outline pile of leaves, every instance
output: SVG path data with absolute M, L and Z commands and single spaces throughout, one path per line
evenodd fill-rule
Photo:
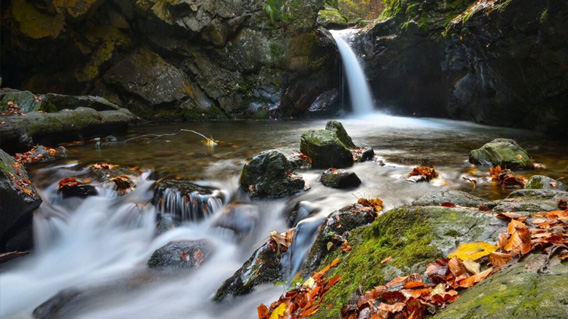
M 119 167 L 119 165 L 115 165 L 108 163 L 95 163 L 97 164 L 93 164 L 89 165 L 89 168 L 93 170 L 111 170 L 115 168 Z
M 73 188 L 84 184 L 84 183 L 74 178 L 67 178 L 60 180 L 58 184 L 58 190 L 62 190 L 66 188 Z
M 10 101 L 7 103 L 7 107 L 5 112 L 0 113 L 0 116 L 7 116 L 22 115 L 22 113 L 20 113 L 20 108 L 18 105 L 11 101 Z
M 134 182 L 129 176 L 125 175 L 120 175 L 120 176 L 113 178 L 110 179 L 110 181 L 115 183 L 116 189 L 118 192 L 120 196 L 124 195 L 130 192 L 135 188 L 135 184 Z
M 379 198 L 373 198 L 369 199 L 363 198 L 359 198 L 357 202 L 357 204 L 362 205 L 363 207 L 362 211 L 365 212 L 370 212 L 370 213 L 374 212 L 376 213 L 381 211 L 384 209 L 384 205 L 383 201 Z
M 282 252 L 286 252 L 292 243 L 295 232 L 295 228 L 292 228 L 287 231 L 282 233 L 275 231 L 271 231 L 270 234 L 268 244 L 268 248 L 273 251 L 280 253 Z
M 12 164 L 12 165 L 14 169 L 14 174 L 10 173 L 7 173 L 14 184 L 14 188 L 18 191 L 22 191 L 28 195 L 32 195 L 32 185 L 30 180 L 26 178 L 22 178 L 22 164 L 17 161 Z
M 318 312 L 320 304 L 326 292 L 330 289 L 341 279 L 340 275 L 327 279 L 323 278 L 326 273 L 340 262 L 340 259 L 335 259 L 332 263 L 325 267 L 321 271 L 316 272 L 298 288 L 293 289 L 287 292 L 279 298 L 279 300 L 271 304 L 270 308 L 262 303 L 257 309 L 259 319 L 275 319 L 284 318 L 295 319 L 306 318 L 311 316 Z
M 58 152 L 56 149 L 51 148 L 39 145 L 37 145 L 28 151 L 24 153 L 16 153 L 14 157 L 16 161 L 22 164 L 26 164 L 35 163 L 46 159 L 46 154 L 49 154 L 51 156 L 56 156 Z
M 450 22 L 453 24 L 457 24 L 462 22 L 466 20 L 466 17 L 478 11 L 483 9 L 487 9 L 490 13 L 493 9 L 495 4 L 498 0 L 478 0 L 473 4 L 466 10 L 456 17 Z
M 510 169 L 503 169 L 499 166 L 495 167 L 491 167 L 489 174 L 493 181 L 498 183 L 501 187 L 514 187 L 518 186 L 524 188 L 526 184 L 526 179 L 522 176 L 515 175 Z
M 417 176 L 422 177 L 422 179 L 429 182 L 433 179 L 438 177 L 439 175 L 433 166 L 428 167 L 422 166 L 418 167 L 415 167 L 411 173 L 407 176 L 410 177 Z
M 517 262 L 530 253 L 542 252 L 536 259 L 525 266 L 535 271 L 541 271 L 568 259 L 568 211 L 564 210 L 536 213 L 532 218 L 515 213 L 500 213 L 498 217 L 510 220 L 507 232 L 499 234 L 497 246 L 482 242 L 466 243 L 461 245 L 445 258 L 441 258 L 428 265 L 424 276 L 417 274 L 395 278 L 386 284 L 378 286 L 360 295 L 356 303 L 347 304 L 341 310 L 343 319 L 393 319 L 405 318 L 420 319 L 459 299 L 459 291 L 476 285 L 498 270 L 508 267 Z

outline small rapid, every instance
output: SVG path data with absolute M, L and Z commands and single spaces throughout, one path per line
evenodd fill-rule
M 357 29 L 346 29 L 344 30 L 332 30 L 330 31 L 337 44 L 342 60 L 344 69 L 347 79 L 353 111 L 354 115 L 358 116 L 370 114 L 374 111 L 373 101 L 367 81 L 363 70 L 359 62 L 355 53 L 349 44 L 349 37 L 358 31 Z

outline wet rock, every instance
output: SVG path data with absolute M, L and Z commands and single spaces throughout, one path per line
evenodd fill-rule
M 75 197 L 80 198 L 86 198 L 92 196 L 97 196 L 98 192 L 95 186 L 87 184 L 78 184 L 80 185 L 66 187 L 62 187 L 57 191 L 62 197 L 64 199 Z
M 225 207 L 224 211 L 219 215 L 213 223 L 214 227 L 220 227 L 226 229 L 232 230 L 237 237 L 243 237 L 249 234 L 256 226 L 259 221 L 260 213 L 258 206 L 253 204 L 241 203 L 231 203 Z
M 309 217 L 314 214 L 318 213 L 321 209 L 321 208 L 307 201 L 301 201 L 297 203 L 293 207 L 288 214 L 287 219 L 287 225 L 290 227 L 294 227 L 301 221 Z
M 116 137 L 112 135 L 109 135 L 105 137 L 104 141 L 107 143 L 114 143 L 118 142 L 118 138 L 116 138 Z
M 328 115 L 338 115 L 341 111 L 341 105 L 339 97 L 339 90 L 336 88 L 320 94 L 307 110 L 307 115 L 309 116 L 318 117 Z
M 470 163 L 478 165 L 489 166 L 496 166 L 500 165 L 502 168 L 506 168 L 514 170 L 517 169 L 533 169 L 534 165 L 530 159 L 526 151 L 517 144 L 514 140 L 508 139 L 496 139 L 486 144 L 479 149 L 474 150 L 470 152 L 469 159 Z
M 352 153 L 357 162 L 363 162 L 371 160 L 373 160 L 375 155 L 374 150 L 368 145 L 364 144 L 362 145 L 357 147 L 351 150 Z
M 171 213 L 182 221 L 198 221 L 212 215 L 215 211 L 221 207 L 225 198 L 224 193 L 215 187 L 200 185 L 192 181 L 183 179 L 165 179 L 160 181 L 155 185 L 154 196 L 152 202 L 162 213 Z
M 350 150 L 342 143 L 333 131 L 325 130 L 312 130 L 302 134 L 300 151 L 312 159 L 314 168 L 343 168 L 353 166 L 353 157 Z
M 34 319 L 48 319 L 61 318 L 61 309 L 63 308 L 73 300 L 77 298 L 82 292 L 82 291 L 76 288 L 69 288 L 61 291 L 34 309 L 32 314 Z
M 20 251 L 29 250 L 33 244 L 32 224 L 34 211 L 40 206 L 41 202 L 40 197 L 31 183 L 24 167 L 16 162 L 13 158 L 2 150 L 0 150 L 0 253 L 11 251 Z
M 179 224 L 179 223 L 172 215 L 168 214 L 160 214 L 158 217 L 159 219 L 156 226 L 155 235 L 158 236 L 168 231 L 176 228 Z
M 20 153 L 16 154 L 16 159 L 23 163 L 49 162 L 54 160 L 66 158 L 67 154 L 66 147 L 60 146 L 55 149 L 48 148 L 42 145 L 38 145 L 33 147 L 30 151 L 22 154 Z
M 345 17 L 335 8 L 327 6 L 325 9 L 319 11 L 317 19 L 317 23 L 323 27 L 327 29 L 333 28 L 336 29 L 346 28 L 348 24 L 348 19 Z
M 329 131 L 334 132 L 337 137 L 347 148 L 351 149 L 356 147 L 351 138 L 346 131 L 341 123 L 337 121 L 331 120 L 326 123 L 326 125 L 325 130 Z
M 357 175 L 353 172 L 341 169 L 329 169 L 324 171 L 321 177 L 321 182 L 324 186 L 334 188 L 340 188 L 338 189 L 347 188 L 351 188 L 359 186 L 361 183 L 361 181 Z
M 285 258 L 286 254 L 279 256 L 277 252 L 270 249 L 267 242 L 254 252 L 250 258 L 246 261 L 242 267 L 233 274 L 230 278 L 225 281 L 217 291 L 214 297 L 215 301 L 219 302 L 224 300 L 230 296 L 239 296 L 247 294 L 253 291 L 255 287 L 262 284 L 274 283 L 282 279 L 283 273 L 283 266 L 281 260 Z
M 498 271 L 479 284 L 460 293 L 460 298 L 431 318 L 436 319 L 471 319 L 475 318 L 496 319 L 519 317 L 530 319 L 545 318 L 554 318 L 558 319 L 565 318 L 568 311 L 568 263 L 562 263 L 550 267 L 544 272 L 537 272 L 526 267 L 530 263 L 540 256 L 533 254 L 510 267 Z
M 362 226 L 370 224 L 375 220 L 376 214 L 371 211 L 363 211 L 362 207 L 358 204 L 354 204 L 343 208 L 330 214 L 323 224 L 309 253 L 306 264 L 302 273 L 307 275 L 312 273 L 313 271 L 317 271 L 320 266 L 324 266 L 322 263 L 327 256 L 338 250 L 343 245 L 343 241 L 349 238 L 348 232 Z
M 241 172 L 240 181 L 241 188 L 249 192 L 251 196 L 275 198 L 294 195 L 304 189 L 305 183 L 303 179 L 299 176 L 292 174 L 293 166 L 283 154 L 274 150 L 270 150 L 262 152 L 254 157 L 249 163 L 245 164 Z
M 171 242 L 155 251 L 147 262 L 148 268 L 161 269 L 188 269 L 200 267 L 209 257 L 212 252 L 213 248 L 212 244 L 205 240 L 189 240 L 185 241 L 177 241 Z
M 291 164 L 294 169 L 309 169 L 313 166 L 310 160 L 307 156 L 300 154 L 293 154 L 287 157 Z
M 564 199 L 568 199 L 568 192 L 557 190 L 535 189 L 520 189 L 512 192 L 507 198 L 500 201 L 493 209 L 495 212 L 516 212 L 530 214 L 537 212 L 557 210 L 558 208 L 558 201 Z
M 454 190 L 445 190 L 443 191 L 437 191 L 428 193 L 413 202 L 412 205 L 417 206 L 439 206 L 445 203 L 450 203 L 458 206 L 471 207 L 477 208 L 484 203 L 484 200 L 480 198 L 465 192 Z
M 538 175 L 533 175 L 528 181 L 525 187 L 527 189 L 536 189 L 555 190 L 566 191 L 566 185 L 562 182 L 551 178 L 546 176 Z

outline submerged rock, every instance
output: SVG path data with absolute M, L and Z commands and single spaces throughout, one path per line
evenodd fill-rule
M 533 175 L 528 181 L 524 189 L 536 189 L 555 190 L 566 191 L 566 185 L 562 182 L 546 176 L 538 175 Z
M 341 169 L 329 169 L 324 171 L 321 177 L 321 183 L 325 186 L 333 188 L 351 188 L 359 186 L 361 183 L 361 181 L 357 175 L 353 172 Z
M 185 269 L 198 268 L 208 259 L 212 252 L 213 248 L 212 244 L 205 240 L 188 240 L 184 241 L 177 241 L 171 242 L 155 251 L 147 262 L 148 268 L 163 269 Z
M 58 191 L 62 196 L 63 199 L 75 197 L 82 198 L 93 196 L 97 196 L 98 192 L 95 186 L 87 184 L 80 184 L 73 186 L 65 187 L 61 187 Z
M 256 226 L 259 221 L 260 213 L 258 206 L 253 204 L 241 203 L 231 203 L 225 207 L 224 211 L 218 216 L 213 223 L 214 226 L 230 230 L 234 232 L 235 236 L 239 237 L 243 237 L 249 234 Z
M 0 149 L 0 253 L 10 251 L 20 251 L 29 250 L 33 244 L 32 224 L 34 211 L 39 207 L 42 201 L 36 190 L 31 183 L 24 167 L 15 161 L 14 158 Z
M 436 191 L 428 193 L 413 202 L 412 205 L 417 206 L 437 206 L 441 205 L 445 203 L 450 203 L 458 206 L 471 207 L 477 208 L 484 203 L 484 200 L 480 198 L 465 192 L 454 190 L 446 190 L 442 191 Z
M 530 159 L 526 151 L 522 148 L 512 139 L 496 139 L 486 144 L 479 149 L 474 150 L 470 152 L 469 159 L 470 163 L 485 166 L 500 166 L 503 168 L 514 169 L 534 169 L 534 164 Z
M 312 159 L 314 168 L 343 168 L 353 166 L 353 156 L 350 151 L 339 139 L 333 131 L 325 130 L 311 130 L 301 135 L 301 142 L 300 151 Z
M 34 319 L 47 319 L 62 318 L 61 314 L 61 309 L 66 308 L 67 305 L 76 298 L 84 292 L 76 288 L 68 288 L 61 291 L 34 309 L 32 314 Z
M 509 268 L 503 269 L 495 273 L 479 284 L 460 293 L 460 298 L 435 315 L 432 319 L 475 319 L 479 318 L 488 319 L 519 318 L 534 319 L 547 318 L 564 319 L 568 313 L 568 263 L 563 263 L 551 266 L 544 272 L 539 272 L 529 269 L 527 265 L 543 255 L 531 255 Z
M 304 189 L 305 183 L 303 179 L 299 176 L 292 174 L 293 166 L 283 154 L 274 150 L 261 152 L 261 153 L 253 157 L 249 163 L 245 164 L 241 172 L 240 181 L 241 188 L 249 192 L 250 196 L 276 198 L 294 195 Z

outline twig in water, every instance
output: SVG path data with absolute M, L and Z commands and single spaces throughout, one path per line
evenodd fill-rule
M 122 143 L 127 143 L 130 141 L 143 138 L 150 138 L 150 140 L 146 143 L 148 144 L 153 141 L 160 138 L 167 136 L 175 136 L 180 134 L 183 132 L 188 132 L 193 133 L 201 137 L 206 140 L 205 141 L 207 146 L 212 146 L 217 145 L 217 144 L 213 138 L 213 137 L 209 138 L 202 134 L 196 131 L 192 130 L 185 129 L 181 129 L 176 133 L 154 134 L 147 134 L 138 136 L 124 140 Z

